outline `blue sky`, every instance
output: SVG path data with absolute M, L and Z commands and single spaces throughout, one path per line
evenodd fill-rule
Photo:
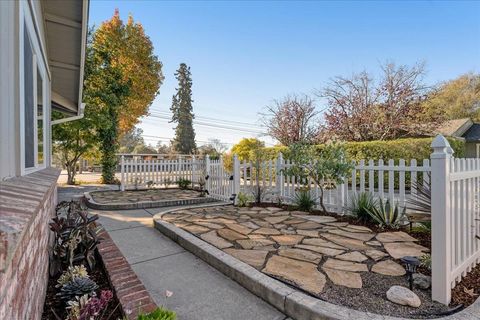
M 243 137 L 257 136 L 263 130 L 258 115 L 271 101 L 293 93 L 310 93 L 326 84 L 331 77 L 365 70 L 377 75 L 379 62 L 392 61 L 398 64 L 411 64 L 424 60 L 427 65 L 426 83 L 431 84 L 451 79 L 469 71 L 480 72 L 480 2 L 474 1 L 383 1 L 335 1 L 230 2 L 212 1 L 208 2 L 112 1 L 91 0 L 90 23 L 97 25 L 111 17 L 115 8 L 119 8 L 121 17 L 126 21 L 128 14 L 132 14 L 135 20 L 143 24 L 154 45 L 156 53 L 162 62 L 165 81 L 160 90 L 160 94 L 151 106 L 151 111 L 167 115 L 176 86 L 174 73 L 180 63 L 185 62 L 192 68 L 194 111 L 202 125 L 195 125 L 199 145 L 213 137 L 231 145 Z M 156 117 L 146 117 L 141 124 L 147 143 L 154 144 L 159 140 L 167 141 L 173 134 L 173 127 L 167 120 Z M 245 132 L 221 128 L 217 126 L 240 128 Z M 273 144 L 273 140 L 265 137 L 266 144 Z M 322 109 L 322 101 L 318 101 L 318 108 Z

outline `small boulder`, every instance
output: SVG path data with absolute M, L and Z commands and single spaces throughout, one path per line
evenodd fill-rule
M 430 288 L 431 286 L 431 277 L 419 273 L 415 273 L 413 276 L 413 282 L 416 287 L 425 290 Z
M 396 304 L 409 306 L 417 308 L 421 305 L 421 301 L 419 297 L 413 292 L 407 288 L 400 286 L 393 286 L 387 291 L 386 295 L 388 300 Z

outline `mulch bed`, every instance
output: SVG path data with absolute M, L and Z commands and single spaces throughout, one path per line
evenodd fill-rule
M 123 315 L 121 307 L 113 289 L 110 284 L 105 270 L 98 253 L 96 258 L 97 266 L 93 271 L 89 271 L 89 275 L 92 280 L 96 282 L 99 287 L 96 291 L 98 295 L 103 290 L 111 290 L 113 294 L 113 298 L 109 303 L 102 319 L 101 320 L 123 319 Z M 67 315 L 66 303 L 55 295 L 59 292 L 59 288 L 56 288 L 58 277 L 50 277 L 49 279 L 45 301 L 44 310 L 42 316 L 42 320 L 46 320 L 57 319 L 54 312 L 62 319 L 65 319 Z
M 460 283 L 458 283 L 452 291 L 452 300 L 451 305 L 456 305 L 463 304 L 465 307 L 472 304 L 479 298 L 480 294 L 480 264 L 473 269 L 464 277 Z

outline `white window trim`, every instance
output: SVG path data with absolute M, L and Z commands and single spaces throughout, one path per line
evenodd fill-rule
M 47 98 L 46 67 L 43 60 L 36 58 L 42 53 L 38 38 L 34 28 L 33 19 L 30 8 L 26 2 L 21 1 L 19 4 L 20 8 L 19 13 L 19 87 L 19 95 L 20 111 L 19 115 L 20 127 L 20 174 L 24 175 L 46 168 L 48 148 L 47 143 L 47 130 L 49 126 L 47 124 Z M 30 38 L 33 52 L 33 88 L 34 92 L 33 96 L 34 106 L 34 124 L 34 167 L 29 168 L 25 168 L 25 105 L 24 96 L 25 92 L 24 83 L 24 36 L 25 26 Z M 42 78 L 42 99 L 43 110 L 42 115 L 43 119 L 43 163 L 38 165 L 38 132 L 37 87 L 37 75 L 39 72 Z

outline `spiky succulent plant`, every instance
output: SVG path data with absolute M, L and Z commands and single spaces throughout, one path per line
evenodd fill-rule
M 76 277 L 62 286 L 59 293 L 56 294 L 65 300 L 71 300 L 77 296 L 82 296 L 86 294 L 90 294 L 98 289 L 98 285 L 94 281 L 87 277 Z

